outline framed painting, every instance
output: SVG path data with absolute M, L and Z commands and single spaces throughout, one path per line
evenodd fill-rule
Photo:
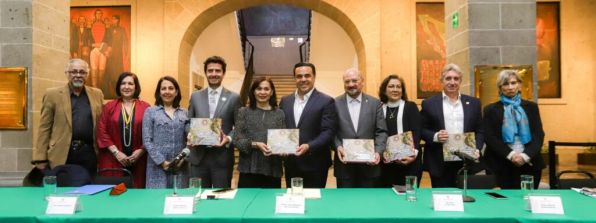
M 446 53 L 444 15 L 444 3 L 439 3 L 423 2 L 421 3 L 416 3 L 416 44 L 417 90 L 417 99 L 424 99 L 441 92 L 442 88 L 439 80 L 441 71 L 446 62 Z
M 559 13 L 559 2 L 537 2 L 536 34 L 537 54 L 538 98 L 561 98 L 561 71 L 560 56 Z
M 0 130 L 27 130 L 27 83 L 28 77 L 27 68 L 23 67 L 12 67 L 8 68 L 0 67 Z
M 504 70 L 515 70 L 523 80 L 521 90 L 521 97 L 526 100 L 535 101 L 533 97 L 533 72 L 532 65 L 476 65 L 474 68 L 474 77 L 475 97 L 479 98 L 482 105 L 487 105 L 499 100 L 499 89 L 496 85 L 499 73 Z
M 70 57 L 83 59 L 89 63 L 90 67 L 90 71 L 87 81 L 87 85 L 99 88 L 102 90 L 106 99 L 113 99 L 117 97 L 115 92 L 117 79 L 122 72 L 130 70 L 130 53 L 131 45 L 130 41 L 131 19 L 131 6 L 93 6 L 91 7 L 71 7 L 70 14 L 71 21 L 70 36 Z

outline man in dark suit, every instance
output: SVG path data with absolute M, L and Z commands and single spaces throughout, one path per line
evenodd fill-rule
M 422 136 L 426 143 L 424 151 L 423 163 L 424 167 L 430 174 L 432 187 L 456 187 L 457 172 L 463 165 L 463 161 L 445 161 L 443 155 L 443 145 L 449 137 L 449 134 L 454 134 L 470 132 L 475 132 L 476 144 L 477 149 L 481 149 L 484 143 L 483 138 L 483 130 L 481 127 L 481 102 L 477 99 L 466 95 L 460 94 L 459 90 L 462 79 L 462 73 L 459 67 L 454 64 L 447 64 L 443 69 L 440 80 L 443 87 L 443 91 L 441 95 L 436 95 L 427 99 L 422 102 L 422 117 L 423 121 Z
M 234 114 L 241 106 L 240 98 L 238 94 L 230 91 L 221 85 L 223 79 L 226 71 L 226 64 L 223 58 L 217 56 L 213 56 L 206 59 L 204 63 L 204 70 L 209 87 L 193 93 L 190 100 L 188 114 L 189 118 L 222 118 L 222 135 L 220 144 L 215 146 L 194 146 L 190 153 L 189 160 L 191 165 L 190 176 L 202 178 L 202 187 L 226 188 L 231 186 L 231 182 L 234 163 L 233 146 L 229 145 L 231 141 L 230 135 L 233 135 L 234 118 Z
M 334 162 L 334 174 L 337 179 L 337 184 L 338 188 L 351 188 L 355 187 L 368 188 L 375 187 L 377 180 L 381 173 L 380 164 L 380 155 L 385 149 L 387 137 L 386 131 L 386 125 L 381 104 L 379 100 L 369 95 L 362 93 L 363 79 L 360 73 L 357 69 L 349 69 L 344 73 L 343 80 L 345 93 L 337 97 L 335 105 L 338 117 L 338 128 L 335 140 L 335 146 L 336 150 Z M 374 151 L 373 162 L 363 163 L 350 163 L 345 160 L 345 149 L 343 146 L 343 139 L 374 139 Z
M 286 185 L 291 185 L 290 179 L 294 177 L 303 177 L 303 186 L 307 188 L 325 188 L 329 168 L 331 164 L 331 156 L 330 149 L 332 145 L 336 127 L 336 115 L 333 98 L 314 89 L 314 85 L 316 74 L 316 70 L 314 64 L 301 62 L 294 66 L 294 74 L 297 89 L 295 93 L 281 98 L 280 107 L 285 112 L 286 124 L 287 128 L 299 128 L 299 145 L 294 155 L 287 156 L 284 161 Z

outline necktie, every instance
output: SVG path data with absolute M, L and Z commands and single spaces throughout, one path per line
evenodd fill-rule
M 217 104 L 217 94 L 218 92 L 214 90 L 212 90 L 209 94 L 209 113 L 211 119 L 212 117 L 213 119 Z

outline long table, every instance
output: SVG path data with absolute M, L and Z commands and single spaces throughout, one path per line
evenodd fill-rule
M 0 188 L 0 223 L 17 222 L 133 222 L 269 222 L 439 222 L 570 222 L 596 222 L 596 200 L 569 190 L 540 190 L 534 192 L 545 194 L 557 194 L 561 196 L 564 207 L 565 215 L 532 214 L 526 207 L 522 192 L 517 190 L 499 190 L 498 192 L 509 198 L 505 200 L 496 200 L 484 194 L 487 190 L 469 190 L 468 194 L 476 198 L 476 202 L 464 204 L 465 212 L 435 212 L 431 205 L 432 191 L 458 189 L 419 189 L 417 202 L 409 202 L 389 189 L 322 189 L 322 199 L 306 200 L 306 210 L 304 215 L 287 215 L 275 214 L 275 196 L 285 191 L 268 189 L 239 189 L 234 200 L 201 200 L 194 215 L 169 216 L 163 215 L 164 198 L 172 193 L 171 189 L 150 190 L 132 189 L 119 196 L 109 196 L 108 191 L 90 196 L 80 196 L 84 210 L 70 216 L 45 215 L 46 202 L 41 188 L 14 187 L 12 188 Z M 71 189 L 67 188 L 59 188 L 59 193 Z

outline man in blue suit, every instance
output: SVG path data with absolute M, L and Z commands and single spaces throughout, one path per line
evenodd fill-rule
M 462 73 L 460 68 L 454 64 L 447 64 L 443 69 L 440 80 L 443 87 L 443 91 L 440 95 L 436 95 L 427 99 L 422 102 L 422 117 L 423 121 L 422 136 L 426 143 L 424 151 L 423 164 L 425 168 L 430 174 L 432 187 L 456 187 L 457 172 L 463 165 L 463 161 L 445 161 L 443 155 L 443 145 L 447 140 L 450 134 L 454 134 L 470 132 L 474 132 L 475 134 L 477 149 L 481 149 L 484 143 L 483 138 L 483 131 L 481 127 L 481 102 L 476 98 L 461 94 L 459 90 L 462 79 Z
M 301 62 L 294 66 L 294 75 L 297 88 L 295 92 L 282 98 L 280 104 L 280 108 L 285 112 L 285 120 L 287 128 L 299 128 L 299 144 L 294 155 L 287 156 L 284 161 L 286 185 L 291 185 L 290 179 L 294 177 L 302 177 L 304 188 L 325 188 L 329 168 L 331 165 L 331 149 L 332 145 L 337 123 L 334 103 L 334 99 L 327 95 L 316 90 L 314 86 L 316 75 L 316 70 L 314 64 Z

